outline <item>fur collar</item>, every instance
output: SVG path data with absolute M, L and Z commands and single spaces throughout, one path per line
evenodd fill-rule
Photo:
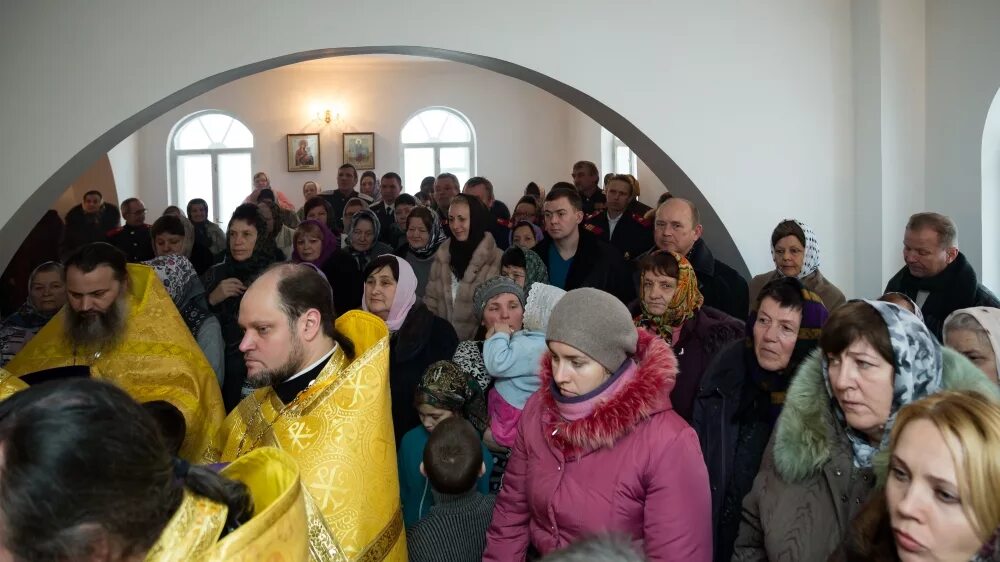
M 498 248 L 492 234 L 486 232 L 483 238 L 474 250 L 464 276 L 465 279 L 474 279 L 482 267 L 487 266 L 493 261 L 494 255 L 498 252 Z M 451 269 L 450 265 L 451 261 L 450 248 L 451 237 L 443 242 L 434 256 L 434 260 L 440 262 L 450 273 Z
M 775 466 L 779 475 L 788 482 L 798 482 L 808 479 L 821 471 L 824 464 L 829 461 L 834 448 L 840 446 L 838 440 L 847 438 L 836 420 L 825 385 L 820 359 L 820 351 L 816 350 L 802 363 L 788 389 L 783 410 L 776 424 L 773 448 Z M 972 390 L 1000 401 L 1000 390 L 985 375 L 963 356 L 948 348 L 942 348 L 943 371 L 942 376 L 942 390 Z M 887 458 L 885 454 L 879 453 L 874 463 L 880 482 L 884 482 Z
M 638 335 L 637 352 L 633 358 L 637 364 L 636 377 L 614 395 L 598 406 L 590 416 L 574 421 L 566 421 L 559 415 L 551 387 L 553 378 L 549 352 L 544 353 L 540 375 L 544 432 L 550 442 L 565 454 L 576 453 L 583 454 L 605 447 L 611 447 L 643 421 L 660 412 L 672 409 L 669 396 L 674 387 L 678 370 L 676 357 L 666 343 L 645 329 L 637 329 Z

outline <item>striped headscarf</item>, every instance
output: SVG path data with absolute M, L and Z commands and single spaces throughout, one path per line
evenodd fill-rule
M 677 287 L 663 315 L 655 315 L 650 313 L 646 304 L 643 284 L 640 279 L 640 290 L 641 314 L 635 318 L 635 326 L 652 330 L 669 344 L 672 340 L 673 329 L 680 327 L 686 321 L 694 317 L 695 313 L 704 305 L 704 298 L 698 287 L 698 282 L 694 269 L 686 258 L 674 252 L 668 252 L 676 261 L 678 265 Z

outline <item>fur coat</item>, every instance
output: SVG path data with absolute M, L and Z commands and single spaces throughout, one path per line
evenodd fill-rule
M 453 297 L 450 247 L 451 239 L 444 241 L 436 252 L 425 291 L 424 302 L 434 314 L 449 321 L 453 326 L 460 341 L 474 338 L 479 323 L 473 311 L 473 295 L 477 287 L 490 278 L 499 275 L 502 252 L 497 246 L 492 236 L 487 233 L 480 242 L 473 253 L 462 279 L 459 280 L 457 293 Z

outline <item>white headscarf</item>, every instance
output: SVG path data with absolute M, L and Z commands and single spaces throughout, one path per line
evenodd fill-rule
M 1000 342 L 997 341 L 1000 336 L 1000 309 L 980 306 L 956 310 L 947 316 L 943 325 L 943 333 L 946 334 L 949 330 L 949 326 L 956 317 L 962 314 L 967 314 L 975 319 L 986 333 L 989 341 L 993 349 L 997 366 L 997 372 L 1000 373 Z
M 794 219 L 786 219 L 780 222 L 791 221 L 795 223 L 802 229 L 805 240 L 804 256 L 802 268 L 797 276 L 800 280 L 808 276 L 817 271 L 820 265 L 820 252 L 817 238 L 814 232 L 809 226 L 802 222 Z M 783 275 L 779 267 L 777 271 Z M 771 250 L 773 253 L 773 246 Z

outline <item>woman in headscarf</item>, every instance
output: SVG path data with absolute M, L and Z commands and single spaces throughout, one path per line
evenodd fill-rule
M 198 275 L 204 274 L 215 262 L 210 250 L 201 244 L 196 243 L 195 227 L 187 218 L 164 215 L 157 219 L 150 228 L 155 256 L 174 255 L 182 255 L 190 260 Z
M 510 240 L 510 244 L 526 249 L 532 249 L 545 238 L 542 230 L 538 225 L 525 221 L 520 221 L 511 229 Z
M 639 262 L 640 284 L 639 314 L 634 318 L 636 326 L 648 329 L 663 339 L 673 350 L 678 359 L 679 374 L 671 395 L 671 400 L 675 410 L 689 423 L 692 419 L 694 402 L 703 375 L 710 361 L 729 343 L 744 338 L 744 323 L 714 308 L 704 306 L 704 299 L 698 288 L 698 281 L 693 268 L 686 258 L 675 253 L 658 250 L 648 255 Z
M 414 207 L 407 218 L 405 231 L 406 241 L 394 253 L 408 262 L 413 269 L 418 281 L 416 293 L 419 298 L 423 299 L 435 254 L 446 238 L 437 213 L 425 207 Z
M 486 402 L 478 385 L 450 361 L 442 360 L 430 364 L 424 372 L 412 403 L 419 413 L 421 423 L 406 433 L 402 439 L 397 457 L 402 508 L 405 526 L 410 526 L 426 515 L 435 502 L 427 477 L 421 473 L 420 466 L 423 460 L 423 453 L 430 434 L 439 422 L 454 416 L 466 418 L 481 435 L 487 423 Z M 494 462 L 484 444 L 481 449 L 486 470 L 478 480 L 477 489 L 484 494 L 489 493 L 489 477 Z
M 226 249 L 226 236 L 220 227 L 209 219 L 208 206 L 204 199 L 196 198 L 190 200 L 187 205 L 187 216 L 194 227 L 195 243 L 207 248 L 214 257 L 220 254 Z
M 324 223 L 333 232 L 337 234 L 339 240 L 339 231 L 335 226 L 336 222 L 332 206 L 325 198 L 319 196 L 315 196 L 307 199 L 302 209 L 305 219 L 317 220 Z
M 66 303 L 66 291 L 63 279 L 63 267 L 59 262 L 50 261 L 37 266 L 31 273 L 28 283 L 29 294 L 27 299 L 19 309 L 0 323 L 0 367 L 6 365 Z
M 176 254 L 165 254 L 143 263 L 153 267 L 212 368 L 221 387 L 225 377 L 224 358 L 225 344 L 222 338 L 221 326 L 218 320 L 209 309 L 204 287 L 192 264 L 185 256 Z
M 771 255 L 777 270 L 755 276 L 749 284 L 749 299 L 752 307 L 758 293 L 768 282 L 781 277 L 791 277 L 799 279 L 806 288 L 819 295 L 827 309 L 831 311 L 845 302 L 846 298 L 840 290 L 826 279 L 819 270 L 820 264 L 820 252 L 817 237 L 810 227 L 798 220 L 786 219 L 777 225 L 771 236 Z
M 426 368 L 433 362 L 451 358 L 458 343 L 454 330 L 446 321 L 434 315 L 415 297 L 416 278 L 407 261 L 392 255 L 385 255 L 377 258 L 369 265 L 365 272 L 363 309 L 377 315 L 387 323 L 390 331 L 390 360 L 389 371 L 393 421 L 397 446 L 405 433 L 421 423 L 413 404 L 414 392 Z
M 933 334 L 914 315 L 893 304 L 869 300 L 849 302 L 832 312 L 820 338 L 820 352 L 805 360 L 789 387 L 783 407 L 751 491 L 743 501 L 743 514 L 732 560 L 826 560 L 842 541 L 851 520 L 876 487 L 875 465 L 884 466 L 887 447 L 897 414 L 904 406 L 943 390 L 972 390 L 987 396 L 996 396 L 999 390 L 983 373 L 957 352 L 940 346 Z
M 889 445 L 889 464 L 884 493 L 873 497 L 854 520 L 843 548 L 828 560 L 835 561 L 889 562 L 919 560 L 970 562 L 1000 562 L 1000 512 L 996 500 L 996 483 L 1000 478 L 1000 410 L 995 398 L 971 392 L 941 392 L 907 406 L 900 411 Z
M 943 326 L 944 344 L 960 353 L 969 359 L 993 381 L 997 383 L 1000 378 L 1000 330 L 1000 309 L 989 307 L 972 307 L 954 311 L 946 319 Z
M 337 249 L 338 242 L 337 237 L 323 222 L 311 219 L 306 219 L 299 224 L 294 233 L 291 260 L 296 263 L 308 262 L 314 265 L 322 271 L 329 259 Z
M 263 200 L 257 204 L 260 213 L 264 219 L 268 238 L 271 238 L 275 245 L 281 253 L 279 257 L 278 261 L 284 261 L 291 256 L 293 243 L 293 238 L 295 230 L 284 224 L 280 218 L 280 210 L 278 206 L 274 201 L 268 200 Z
M 345 235 L 347 239 L 345 247 L 334 252 L 323 270 L 333 287 L 336 311 L 339 316 L 349 310 L 361 308 L 363 302 L 364 286 L 366 278 L 364 274 L 366 269 L 377 257 L 392 253 L 392 249 L 385 243 L 378 241 L 380 226 L 377 216 L 369 209 L 360 209 L 350 218 Z
M 246 367 L 239 345 L 244 333 L 238 324 L 239 307 L 243 294 L 254 280 L 276 261 L 278 251 L 272 239 L 266 236 L 266 225 L 256 205 L 243 203 L 234 212 L 227 228 L 227 248 L 222 262 L 212 267 L 202 278 L 211 310 L 219 320 L 225 345 L 225 379 L 223 385 L 223 397 L 227 411 L 232 410 L 252 389 L 246 385 Z
M 723 348 L 704 370 L 694 404 L 692 425 L 698 434 L 712 485 L 714 542 L 714 561 L 729 562 L 740 522 L 742 500 L 751 488 L 775 422 L 782 409 L 786 391 L 799 365 L 817 346 L 819 334 L 829 316 L 818 295 L 807 290 L 796 278 L 782 277 L 767 284 L 760 292 L 745 326 L 746 340 L 735 341 Z
M 442 244 L 435 255 L 425 295 L 425 302 L 431 311 L 452 323 L 460 339 L 468 339 L 474 335 L 478 325 L 473 310 L 473 295 L 476 288 L 488 279 L 499 274 L 502 252 L 487 229 L 495 221 L 487 208 L 479 199 L 462 194 L 454 197 L 448 210 L 449 227 L 453 237 Z

